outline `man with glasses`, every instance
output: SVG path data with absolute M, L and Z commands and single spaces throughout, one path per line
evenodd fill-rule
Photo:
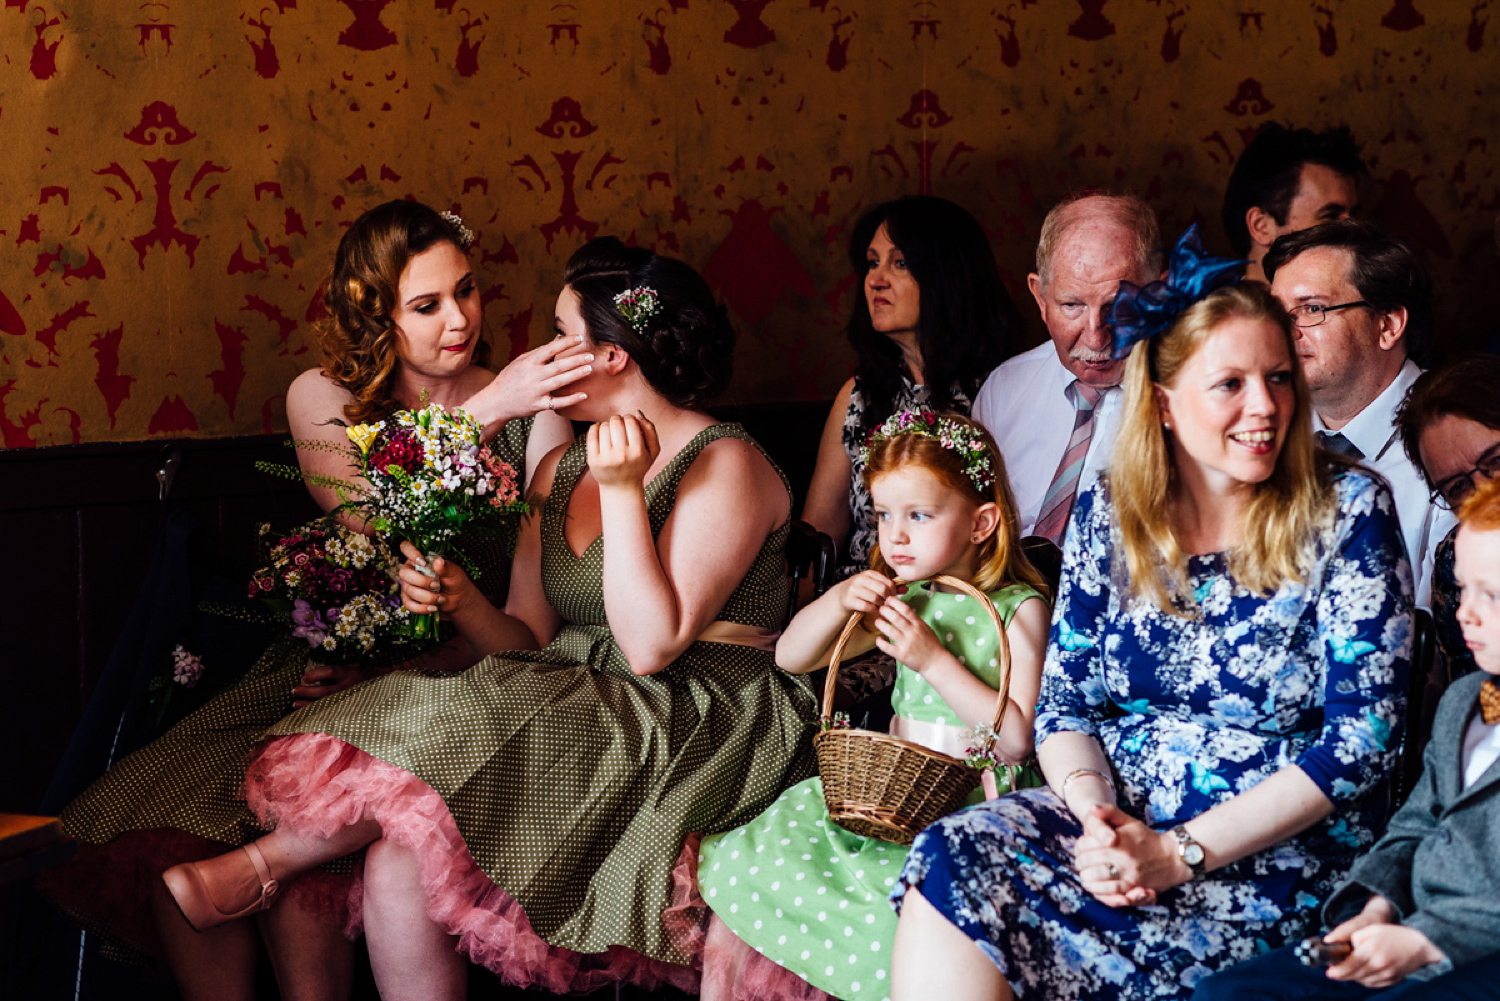
M 1314 426 L 1321 444 L 1383 475 L 1390 483 L 1417 587 L 1417 604 L 1428 606 L 1434 548 L 1453 525 L 1453 514 L 1432 503 L 1423 474 L 1408 458 L 1395 425 L 1396 411 L 1421 370 L 1412 358 L 1424 355 L 1432 324 L 1432 282 L 1426 267 L 1409 246 L 1370 223 L 1345 219 L 1278 237 L 1262 263 L 1273 293 L 1290 312 L 1295 326 L 1295 345 L 1312 395 Z

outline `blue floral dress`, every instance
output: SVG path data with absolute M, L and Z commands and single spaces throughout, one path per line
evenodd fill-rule
M 1022 999 L 1186 998 L 1199 978 L 1306 933 L 1322 900 L 1384 823 L 1384 781 L 1395 765 L 1412 636 L 1412 582 L 1389 490 L 1363 471 L 1349 470 L 1336 478 L 1337 516 L 1318 546 L 1307 584 L 1288 584 L 1266 597 L 1237 585 L 1222 555 L 1191 557 L 1187 572 L 1196 608 L 1191 618 L 1168 615 L 1147 600 L 1127 598 L 1105 478 L 1080 495 L 1073 514 L 1036 719 L 1036 744 L 1059 732 L 1081 732 L 1097 738 L 1113 765 L 1122 809 L 1160 830 L 1187 821 L 1294 763 L 1337 805 L 1334 815 L 1286 841 L 1160 895 L 1156 906 L 1114 909 L 1084 891 L 1071 863 L 1080 826 L 1058 797 L 1048 789 L 1028 790 L 955 813 L 919 834 L 892 897 L 898 909 L 906 889 L 915 888 L 987 954 Z

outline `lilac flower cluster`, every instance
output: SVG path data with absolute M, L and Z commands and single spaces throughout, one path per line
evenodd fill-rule
M 173 681 L 186 688 L 192 688 L 198 683 L 204 672 L 204 666 L 199 657 L 189 651 L 179 643 L 172 652 L 173 668 Z

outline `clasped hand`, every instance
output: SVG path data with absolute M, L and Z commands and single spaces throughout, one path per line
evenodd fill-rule
M 626 486 L 639 489 L 644 485 L 646 475 L 660 452 L 659 438 L 653 423 L 643 415 L 614 415 L 589 427 L 586 439 L 586 456 L 589 469 L 600 488 Z
M 476 589 L 461 566 L 439 556 L 429 561 L 410 541 L 402 541 L 400 550 L 407 559 L 398 572 L 404 607 L 413 614 L 424 614 L 441 611 L 450 618 L 460 612 Z
M 1376 895 L 1370 898 L 1362 912 L 1338 925 L 1325 936 L 1325 942 L 1349 941 L 1353 951 L 1347 958 L 1326 970 L 1330 979 L 1356 982 L 1367 988 L 1380 989 L 1391 987 L 1416 970 L 1444 958 L 1444 954 L 1418 929 L 1395 923 L 1395 908 L 1383 897 Z
M 299 709 L 318 699 L 343 691 L 364 680 L 366 676 L 364 669 L 358 664 L 342 664 L 334 665 L 310 663 L 291 692 L 293 709 Z
M 844 584 L 843 605 L 849 611 L 865 615 L 865 627 L 876 633 L 876 647 L 919 674 L 926 672 L 939 659 L 949 655 L 934 632 L 899 595 L 905 593 L 906 585 L 898 584 L 878 571 L 868 570 L 851 578 Z
M 1112 804 L 1094 804 L 1082 819 L 1083 833 L 1075 845 L 1075 867 L 1084 889 L 1110 907 L 1143 906 L 1155 903 L 1158 893 L 1188 881 L 1193 874 L 1178 855 L 1176 838 L 1170 832 L 1156 831 Z

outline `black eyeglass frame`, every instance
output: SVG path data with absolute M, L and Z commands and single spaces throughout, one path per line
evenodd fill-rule
M 1341 304 L 1325 306 L 1315 303 L 1308 303 L 1300 304 L 1289 310 L 1294 326 L 1304 328 L 1322 325 L 1325 321 L 1328 313 L 1354 307 L 1368 307 L 1368 303 L 1364 299 Z M 1302 319 L 1317 317 L 1311 322 L 1300 322 Z M 1317 311 L 1308 313 L 1309 308 Z
M 1483 475 L 1487 480 L 1500 476 L 1500 442 L 1497 442 L 1483 452 L 1474 466 L 1460 473 L 1455 473 L 1433 488 L 1430 495 L 1430 502 L 1444 510 L 1455 511 L 1478 488 L 1473 478 L 1477 475 Z M 1464 485 L 1462 493 L 1455 499 L 1450 497 L 1448 492 L 1444 490 L 1444 485 L 1449 484 L 1457 485 L 1460 480 Z

